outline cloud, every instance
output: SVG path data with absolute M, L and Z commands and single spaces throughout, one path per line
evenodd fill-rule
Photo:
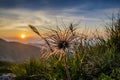
M 1 16 L 0 21 L 3 21 L 1 22 L 0 23 L 0 25 L 9 26 L 10 27 L 23 26 L 27 25 L 31 23 L 32 24 L 38 24 L 41 25 L 46 23 L 44 22 L 49 22 L 49 19 L 48 21 L 47 16 L 45 12 L 39 11 L 34 11 L 36 12 L 28 10 L 14 9 L 10 9 L 12 10 L 8 9 L 10 10 L 3 9 L 5 10 L 0 10 L 1 11 L 0 14 L 0 18 Z
M 57 19 L 59 24 L 62 24 L 62 19 L 64 23 L 68 24 L 72 22 L 80 22 L 80 26 L 84 26 L 83 27 L 86 25 L 90 25 L 88 27 L 92 29 L 94 29 L 96 27 L 100 27 L 103 22 L 102 21 L 103 18 L 105 21 L 110 21 L 108 20 L 106 15 L 108 14 L 112 14 L 113 10 L 116 14 L 119 9 L 120 8 L 113 8 L 103 9 L 99 9 L 92 11 L 85 10 L 81 9 L 78 7 L 72 7 L 74 8 L 69 9 L 71 8 L 65 8 L 61 10 L 33 10 L 17 8 L 18 9 L 4 9 L 0 8 L 0 29 L 3 30 L 7 29 L 10 30 L 26 30 L 27 32 L 28 28 L 28 24 L 32 24 L 36 26 L 41 28 L 46 27 L 50 25 L 50 26 L 54 26 L 57 25 L 56 19 Z
M 71 8 L 77 6 L 78 6 L 82 9 L 91 10 L 97 9 L 112 8 L 118 8 L 120 7 L 119 3 L 120 5 L 120 0 L 0 0 L 0 8 L 8 9 L 19 8 L 28 9 L 37 10 L 41 9 L 39 10 L 46 10 L 44 9 L 49 10 L 49 9 L 54 10 L 61 10 L 65 8 Z M 86 6 L 87 5 L 89 6 Z
M 84 32 L 85 28 L 86 25 L 88 29 L 94 31 L 92 30 L 98 29 L 103 32 L 104 21 L 106 22 L 110 22 L 110 21 L 108 17 L 110 16 L 111 18 L 112 13 L 116 13 L 115 14 L 120 10 L 120 0 L 0 0 L 0 37 L 13 37 L 11 36 L 16 37 L 21 32 L 25 32 L 29 35 L 33 37 L 35 37 L 35 33 L 34 35 L 31 30 L 28 28 L 28 24 L 30 24 L 34 25 L 38 28 L 41 33 L 46 29 L 43 28 L 48 27 L 50 27 L 50 25 L 53 29 L 56 25 L 60 25 L 64 23 L 63 22 L 67 25 L 72 22 L 73 23 L 77 23 L 79 22 L 80 31 Z

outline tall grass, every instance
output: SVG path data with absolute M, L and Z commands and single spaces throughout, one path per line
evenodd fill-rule
M 42 60 L 38 61 L 33 58 L 31 58 L 30 61 L 20 64 L 17 64 L 10 68 L 11 71 L 17 76 L 16 79 L 17 80 L 39 80 L 40 77 L 40 80 L 44 80 L 49 79 L 49 66 L 48 68 L 49 64 L 48 66 L 47 63 Z
M 107 40 L 103 38 L 98 35 L 98 36 L 91 39 L 88 37 L 83 35 L 81 36 L 77 33 L 72 23 L 70 26 L 64 28 L 64 30 L 63 30 L 58 27 L 54 30 L 55 29 L 49 29 L 53 32 L 47 38 L 43 38 L 48 46 L 50 51 L 45 53 L 41 58 L 40 56 L 40 60 L 31 59 L 31 60 L 25 63 L 21 64 L 17 64 L 17 65 L 12 67 L 11 70 L 17 77 L 15 78 L 22 80 L 120 80 L 120 55 L 120 50 L 119 52 L 120 46 L 120 18 L 118 18 L 118 19 L 113 22 L 115 23 L 112 23 L 112 26 L 107 26 L 107 30 L 108 38 Z M 33 25 L 31 29 L 40 36 L 41 36 L 37 29 L 36 29 Z M 46 56 L 47 54 L 47 58 Z

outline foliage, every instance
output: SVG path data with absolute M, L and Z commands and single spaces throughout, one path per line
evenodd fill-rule
M 108 43 L 110 47 L 114 47 L 115 48 L 117 52 L 119 52 L 120 46 L 120 18 L 119 13 L 117 19 L 113 14 L 112 21 L 111 25 L 107 26 L 106 29 L 109 37 L 108 42 Z
M 10 66 L 15 65 L 13 63 L 4 61 L 0 61 L 0 75 L 12 72 L 9 70 L 9 68 Z
M 110 76 L 103 74 L 102 74 L 98 80 L 113 80 Z
M 25 80 L 29 79 L 30 80 L 35 80 L 33 79 L 38 80 L 39 80 L 39 78 L 43 80 L 45 80 L 49 78 L 49 70 L 47 65 L 46 67 L 47 64 L 43 61 L 42 60 L 38 62 L 38 61 L 33 58 L 31 58 L 30 61 L 27 62 L 22 64 L 16 64 L 16 65 L 11 67 L 11 71 L 17 76 L 16 79 L 19 80 Z
M 110 75 L 110 76 L 116 80 L 119 80 L 120 78 L 120 68 L 115 68 Z
M 120 55 L 120 50 L 119 52 L 120 46 L 120 19 L 118 19 L 112 23 L 112 26 L 107 26 L 108 39 L 107 40 L 103 38 L 98 35 L 91 39 L 89 37 L 82 35 L 83 36 L 78 36 L 74 38 L 73 34 L 74 36 L 76 33 L 73 24 L 69 24 L 71 25 L 67 28 L 66 26 L 64 31 L 60 30 L 61 29 L 57 27 L 57 30 L 49 29 L 54 33 L 52 37 L 50 35 L 49 39 L 47 36 L 47 39 L 42 36 L 34 26 L 29 25 L 30 29 L 31 27 L 33 31 L 44 39 L 49 48 L 50 49 L 49 54 L 49 56 L 45 57 L 41 56 L 39 60 L 33 59 L 33 58 L 29 61 L 21 64 L 17 64 L 11 67 L 11 71 L 16 75 L 16 80 L 120 80 Z M 72 45 L 72 48 L 68 46 L 68 45 Z M 51 37 L 52 43 L 48 40 L 50 40 Z M 53 45 L 56 46 L 54 49 Z M 43 54 L 46 55 L 48 54 L 48 53 Z M 65 35 L 62 34 L 64 33 Z M 64 32 L 65 30 L 65 34 Z M 72 53 L 71 51 L 72 49 Z

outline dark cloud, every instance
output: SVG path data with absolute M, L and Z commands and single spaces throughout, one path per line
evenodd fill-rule
M 120 0 L 0 0 L 0 8 L 21 8 L 34 9 L 32 10 L 37 9 L 56 9 L 60 10 L 59 9 L 67 8 L 78 7 L 85 6 L 87 7 L 82 7 L 83 8 L 87 10 L 99 9 L 108 8 L 118 8 L 120 7 L 119 3 L 120 5 Z

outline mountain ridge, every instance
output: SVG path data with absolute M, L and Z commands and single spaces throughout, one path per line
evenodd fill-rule
M 17 42 L 9 42 L 5 40 L 0 38 L 0 60 L 14 62 L 19 62 L 24 61 L 32 57 L 39 58 L 40 54 L 40 48 L 30 45 Z

